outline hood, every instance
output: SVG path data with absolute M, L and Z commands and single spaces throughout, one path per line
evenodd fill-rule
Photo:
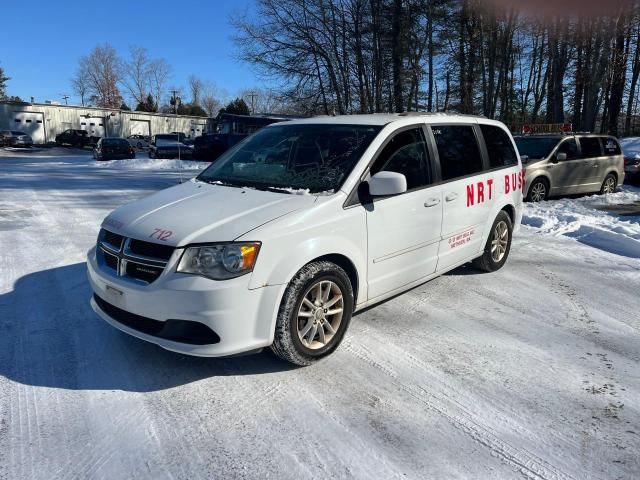
M 126 236 L 157 243 L 161 241 L 172 246 L 183 246 L 194 243 L 232 241 L 249 231 L 294 211 L 311 206 L 316 201 L 316 197 L 311 195 L 298 195 L 261 191 L 249 188 L 239 188 L 207 184 L 193 179 L 185 183 L 163 190 L 141 200 L 122 206 L 115 210 L 103 221 L 102 226 L 111 231 Z

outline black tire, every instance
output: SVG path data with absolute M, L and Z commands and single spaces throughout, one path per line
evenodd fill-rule
M 505 263 L 509 255 L 512 239 L 513 225 L 510 216 L 502 209 L 498 214 L 492 225 L 484 250 L 483 255 L 473 261 L 473 265 L 480 270 L 487 272 L 493 272 L 499 270 Z M 506 243 L 502 257 L 496 259 L 492 250 L 494 242 L 498 236 L 498 227 L 501 223 L 505 224 L 507 234 Z
M 605 194 L 614 193 L 617 186 L 617 177 L 613 174 L 609 173 L 605 178 L 603 182 L 600 190 L 600 194 Z
M 536 178 L 531 184 L 527 194 L 526 201 L 531 202 L 537 202 L 547 200 L 549 196 L 549 189 L 550 191 L 549 183 L 546 179 L 542 178 Z M 540 192 L 544 192 L 541 195 Z
M 317 261 L 305 265 L 294 277 L 289 283 L 285 291 L 279 310 L 275 328 L 274 341 L 271 348 L 274 353 L 281 358 L 296 365 L 307 366 L 332 353 L 338 346 L 342 340 L 350 322 L 354 306 L 353 289 L 349 277 L 342 268 L 335 264 L 327 261 Z M 299 312 L 305 296 L 317 283 L 326 281 L 330 281 L 340 289 L 342 297 L 342 316 L 336 332 L 323 348 L 312 349 L 303 344 L 298 332 Z

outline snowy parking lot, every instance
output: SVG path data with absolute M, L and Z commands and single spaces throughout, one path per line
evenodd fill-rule
M 465 266 L 355 316 L 343 344 L 331 357 L 309 368 L 296 368 L 265 352 L 256 355 L 223 359 L 192 358 L 168 352 L 119 332 L 99 319 L 89 307 L 90 292 L 84 263 L 86 252 L 95 242 L 101 220 L 114 208 L 192 176 L 207 164 L 145 158 L 98 163 L 85 151 L 56 148 L 0 151 L 0 479 L 135 478 L 166 479 L 225 478 L 296 479 L 306 478 L 417 479 L 434 478 L 631 479 L 640 477 L 640 188 L 627 186 L 607 198 L 596 196 L 554 200 L 526 207 L 523 225 L 504 269 L 487 275 Z

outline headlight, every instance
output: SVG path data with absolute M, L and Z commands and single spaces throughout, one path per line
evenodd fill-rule
M 237 277 L 252 271 L 256 261 L 260 247 L 259 242 L 245 243 L 214 244 L 187 248 L 183 254 L 178 265 L 177 271 L 181 273 L 195 274 L 216 280 L 222 280 Z

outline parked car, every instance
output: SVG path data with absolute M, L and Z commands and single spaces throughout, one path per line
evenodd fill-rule
M 625 173 L 628 178 L 632 180 L 640 180 L 640 137 L 628 137 L 619 140 L 621 141 L 619 142 L 623 152 Z
M 19 131 L 12 131 L 6 130 L 4 131 L 0 131 L 0 146 L 25 147 L 29 147 L 33 146 L 33 141 L 31 136 L 23 132 Z
M 88 132 L 84 130 L 74 129 L 68 129 L 55 136 L 55 141 L 58 146 L 69 145 L 73 147 L 80 148 L 97 144 L 99 137 L 93 137 L 89 136 Z
M 604 135 L 584 134 L 570 134 L 566 135 L 540 135 L 520 136 L 515 138 L 520 154 L 524 157 L 526 171 L 525 184 L 525 198 L 529 201 L 536 202 L 545 200 L 552 196 L 600 192 L 606 194 L 614 192 L 618 184 L 622 184 L 625 176 L 624 162 L 619 142 L 613 137 Z
M 191 159 L 193 155 L 193 147 L 185 144 L 179 141 L 179 136 L 175 134 L 159 134 L 153 136 L 149 148 L 148 154 L 149 158 L 166 158 L 171 159 L 176 158 L 187 159 Z
M 208 161 L 213 161 L 228 149 L 251 134 L 268 125 L 297 118 L 298 117 L 270 115 L 253 116 L 230 114 L 223 113 L 217 116 L 216 131 L 212 133 L 197 137 L 194 141 L 194 159 Z
M 102 160 L 129 159 L 133 159 L 136 157 L 134 147 L 132 147 L 127 139 L 116 137 L 108 137 L 106 138 L 101 138 L 96 145 L 93 151 L 94 158 L 99 161 Z
M 196 178 L 115 210 L 103 221 L 96 246 L 88 252 L 88 276 L 94 294 L 90 304 L 101 318 L 120 330 L 173 351 L 211 357 L 236 354 L 270 346 L 277 355 L 298 365 L 308 365 L 334 351 L 344 336 L 354 311 L 364 309 L 471 261 L 485 272 L 499 270 L 508 259 L 513 233 L 521 222 L 524 173 L 511 134 L 502 123 L 484 118 L 453 115 L 394 115 L 390 114 L 312 118 L 271 125 L 252 135 L 240 147 L 226 154 Z
M 178 137 L 178 141 L 186 145 L 188 145 L 193 144 L 193 140 L 184 133 L 182 132 L 169 132 L 173 135 L 175 135 Z
M 149 147 L 150 143 L 150 136 L 137 134 L 135 135 L 131 135 L 127 137 L 129 144 L 135 148 L 140 149 L 145 149 Z

